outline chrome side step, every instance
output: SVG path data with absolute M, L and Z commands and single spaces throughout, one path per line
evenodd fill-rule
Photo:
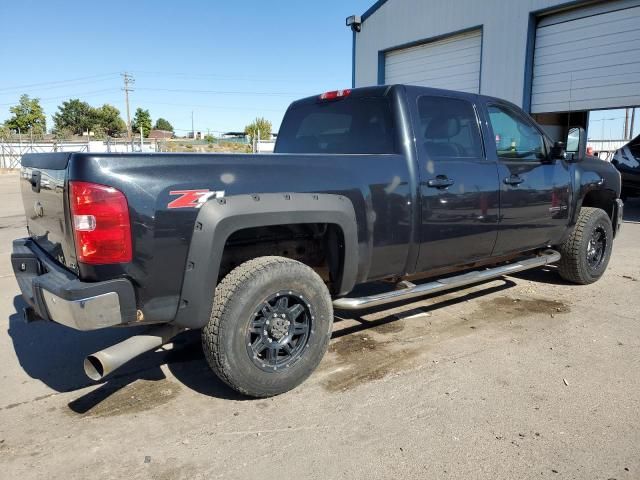
M 356 298 L 341 298 L 333 301 L 333 305 L 336 309 L 347 310 L 357 310 L 382 305 L 393 302 L 408 299 L 477 283 L 498 277 L 554 263 L 560 260 L 561 256 L 557 251 L 549 249 L 536 256 L 512 263 L 483 270 L 479 270 L 418 285 L 405 281 L 400 283 L 405 284 L 405 288 L 379 294 Z

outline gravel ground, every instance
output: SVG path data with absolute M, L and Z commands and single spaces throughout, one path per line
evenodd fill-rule
M 533 271 L 356 317 L 338 313 L 330 351 L 318 370 L 301 388 L 269 400 L 246 400 L 224 386 L 206 367 L 196 333 L 182 334 L 174 344 L 138 358 L 106 383 L 95 384 L 83 377 L 82 357 L 128 336 L 129 331 L 77 332 L 55 324 L 24 324 L 17 312 L 23 306 L 9 263 L 11 240 L 26 234 L 16 175 L 0 175 L 0 377 L 0 478 L 15 479 L 133 478 L 188 479 L 277 477 L 282 478 L 523 479 L 527 478 L 582 479 L 640 479 L 640 201 L 628 202 L 622 234 L 617 238 L 609 270 L 601 281 L 589 287 L 564 284 L 552 269 Z

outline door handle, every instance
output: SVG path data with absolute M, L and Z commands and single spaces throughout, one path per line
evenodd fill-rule
M 504 181 L 505 184 L 510 185 L 517 186 L 524 182 L 524 179 L 518 175 L 512 175 L 510 176 L 505 178 Z
M 453 179 L 449 179 L 449 178 L 443 175 L 439 175 L 434 179 L 429 179 L 427 182 L 427 186 L 433 188 L 443 189 L 453 185 L 455 183 Z

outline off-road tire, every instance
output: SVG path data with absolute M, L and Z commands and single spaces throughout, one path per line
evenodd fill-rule
M 233 270 L 220 282 L 215 291 L 211 315 L 207 325 L 202 329 L 202 343 L 205 356 L 210 367 L 221 380 L 233 389 L 247 396 L 262 398 L 277 395 L 293 389 L 309 377 L 319 364 L 327 349 L 331 334 L 333 321 L 333 308 L 329 291 L 319 275 L 303 263 L 282 257 L 268 256 L 249 260 Z M 267 371 L 258 367 L 248 352 L 246 336 L 256 310 L 271 296 L 277 292 L 294 290 L 307 302 L 313 317 L 305 348 L 293 365 L 277 371 Z
M 567 281 L 579 284 L 590 284 L 596 281 L 604 274 L 610 258 L 613 242 L 613 230 L 610 218 L 604 210 L 591 207 L 582 207 L 576 223 L 570 236 L 560 247 L 561 259 L 558 264 L 560 276 Z M 604 252 L 601 260 L 596 267 L 590 266 L 588 259 L 589 242 L 595 230 L 598 230 L 604 234 L 605 242 Z

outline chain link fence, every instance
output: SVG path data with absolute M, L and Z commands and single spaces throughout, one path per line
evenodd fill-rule
M 166 142 L 160 140 L 135 138 L 131 140 L 119 138 L 107 138 L 103 140 L 70 139 L 66 140 L 29 138 L 27 142 L 21 137 L 12 136 L 8 138 L 0 138 L 0 169 L 15 169 L 20 168 L 22 155 L 30 153 L 73 152 L 94 152 L 98 153 L 111 152 L 125 153 L 130 152 L 150 152 L 167 151 Z

